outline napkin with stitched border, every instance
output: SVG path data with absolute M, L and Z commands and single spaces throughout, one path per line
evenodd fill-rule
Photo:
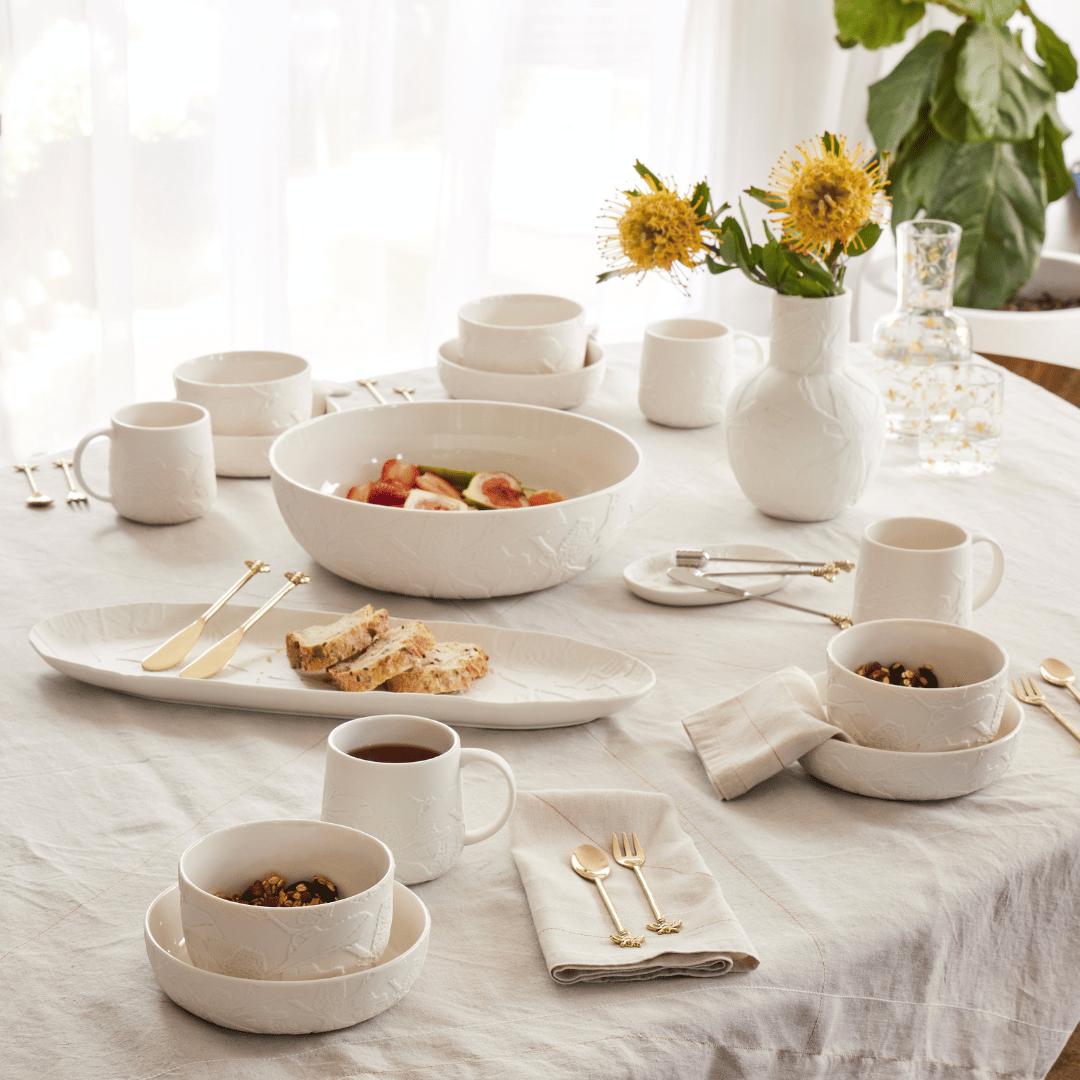
M 679 813 L 668 795 L 626 790 L 546 790 L 520 793 L 510 825 L 511 849 L 522 880 L 549 973 L 559 983 L 638 981 L 677 975 L 708 977 L 757 968 L 759 961 L 750 942 L 724 898 L 722 890 L 679 822 Z M 612 869 L 604 884 L 629 934 L 645 937 L 641 947 L 620 947 L 609 939 L 616 931 L 595 884 L 579 876 L 571 867 L 570 854 L 582 843 L 591 843 L 606 854 Z M 667 920 L 683 922 L 678 933 L 658 934 L 645 928 L 655 919 L 633 870 L 615 864 L 611 851 L 611 832 L 637 834 L 646 857 L 643 872 Z
M 833 736 L 851 742 L 850 736 L 827 721 L 824 707 L 812 678 L 799 668 L 789 667 L 772 674 L 733 697 L 687 717 L 683 723 L 716 790 L 723 800 L 735 799 L 793 762 Z

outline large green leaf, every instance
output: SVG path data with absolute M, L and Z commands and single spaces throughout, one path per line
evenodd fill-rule
M 1063 152 L 1063 143 L 1070 133 L 1063 125 L 1055 107 L 1051 103 L 1041 121 L 1038 135 L 1041 165 L 1046 181 L 1048 202 L 1052 202 L 1072 192 L 1074 184 L 1073 178 L 1065 163 Z
M 963 144 L 985 142 L 989 137 L 981 128 L 975 115 L 957 92 L 957 72 L 959 56 L 977 26 L 974 22 L 968 21 L 959 26 L 953 37 L 952 43 L 941 60 L 937 82 L 931 95 L 930 119 L 937 131 L 954 142 Z
M 963 229 L 957 267 L 955 298 L 957 305 L 997 309 L 1028 281 L 1036 266 L 1044 236 L 1046 199 L 1036 140 L 1023 144 L 993 143 L 953 148 L 952 160 L 942 174 L 937 198 L 926 209 L 929 216 L 957 222 Z
M 921 208 L 934 216 L 930 209 L 938 199 L 942 186 L 942 177 L 955 155 L 961 148 L 941 137 L 927 120 L 921 129 L 919 136 L 909 145 L 905 142 L 904 153 L 889 169 L 889 192 L 892 202 L 892 223 L 894 229 L 901 222 L 913 219 Z
M 929 99 L 937 80 L 942 60 L 951 42 L 951 36 L 943 30 L 934 30 L 913 47 L 887 76 L 870 86 L 867 122 L 879 150 L 895 153 L 902 140 L 917 124 L 921 108 Z
M 1062 92 L 1070 90 L 1077 81 L 1077 62 L 1068 45 L 1048 26 L 1036 17 L 1025 2 L 1021 7 L 1031 20 L 1036 32 L 1035 48 L 1037 55 L 1044 61 L 1046 75 L 1056 90 Z
M 978 128 L 989 138 L 1010 141 L 1025 141 L 1033 138 L 1048 101 L 1054 99 L 1054 89 L 1040 67 L 1028 59 L 1007 27 L 989 23 L 976 23 L 959 52 L 956 63 L 956 92 L 971 113 Z
M 884 46 L 902 42 L 907 30 L 921 19 L 925 10 L 925 4 L 919 0 L 912 2 L 905 0 L 834 0 L 834 15 L 839 33 L 838 39 L 842 45 L 860 44 L 869 49 L 877 49 Z
M 1020 7 L 1020 0 L 947 0 L 947 6 L 958 14 L 967 15 L 981 21 L 987 21 L 995 23 L 1005 23 Z

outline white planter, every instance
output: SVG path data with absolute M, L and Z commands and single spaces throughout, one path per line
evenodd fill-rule
M 728 407 L 726 429 L 730 465 L 744 494 L 762 513 L 787 520 L 816 521 L 831 519 L 856 502 L 876 472 L 884 446 L 885 414 L 880 392 L 868 375 L 845 366 L 850 329 L 850 294 L 818 300 L 773 294 L 769 364 L 752 372 L 733 390 Z

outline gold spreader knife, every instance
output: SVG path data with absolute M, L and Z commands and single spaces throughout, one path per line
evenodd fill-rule
M 571 866 L 580 876 L 595 883 L 607 910 L 618 931 L 618 935 L 609 935 L 611 941 L 622 947 L 642 947 L 645 936 L 631 936 L 621 921 L 605 888 L 602 879 L 609 876 L 611 868 L 603 852 L 592 844 L 581 844 L 571 854 Z
M 206 678 L 217 674 L 226 666 L 237 650 L 246 632 L 282 598 L 296 586 L 310 582 L 309 576 L 300 572 L 286 572 L 287 584 L 238 628 L 205 652 L 180 672 L 180 677 L 199 678 Z
M 142 669 L 149 671 L 161 671 L 173 667 L 185 658 L 199 639 L 208 620 L 248 581 L 258 573 L 270 572 L 270 565 L 258 560 L 245 560 L 245 564 L 250 570 L 242 577 L 209 608 L 193 622 L 178 632 L 142 661 Z

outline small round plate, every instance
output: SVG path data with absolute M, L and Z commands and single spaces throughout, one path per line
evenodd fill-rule
M 669 577 L 667 571 L 675 565 L 675 548 L 637 560 L 623 570 L 623 580 L 632 593 L 648 601 L 669 606 L 703 606 L 738 602 L 740 598 L 681 584 Z M 715 555 L 739 558 L 768 559 L 791 559 L 795 557 L 776 548 L 751 544 L 704 544 L 704 549 Z M 785 582 L 785 576 L 763 573 L 736 577 L 719 577 L 714 580 L 738 587 L 755 595 L 767 595 L 780 589 Z M 753 570 L 753 564 L 723 563 L 711 563 L 705 569 L 710 572 L 724 569 L 739 570 Z
M 962 749 L 936 752 L 903 752 L 867 747 L 833 738 L 825 741 L 802 757 L 799 762 L 809 774 L 832 786 L 854 794 L 892 801 L 929 801 L 959 797 L 981 789 L 999 778 L 1007 771 L 1016 751 L 1024 718 L 1022 707 L 1012 696 L 1006 695 L 1005 706 L 997 735 L 990 743 Z M 826 683 L 825 672 L 813 677 L 820 696 L 824 698 Z

